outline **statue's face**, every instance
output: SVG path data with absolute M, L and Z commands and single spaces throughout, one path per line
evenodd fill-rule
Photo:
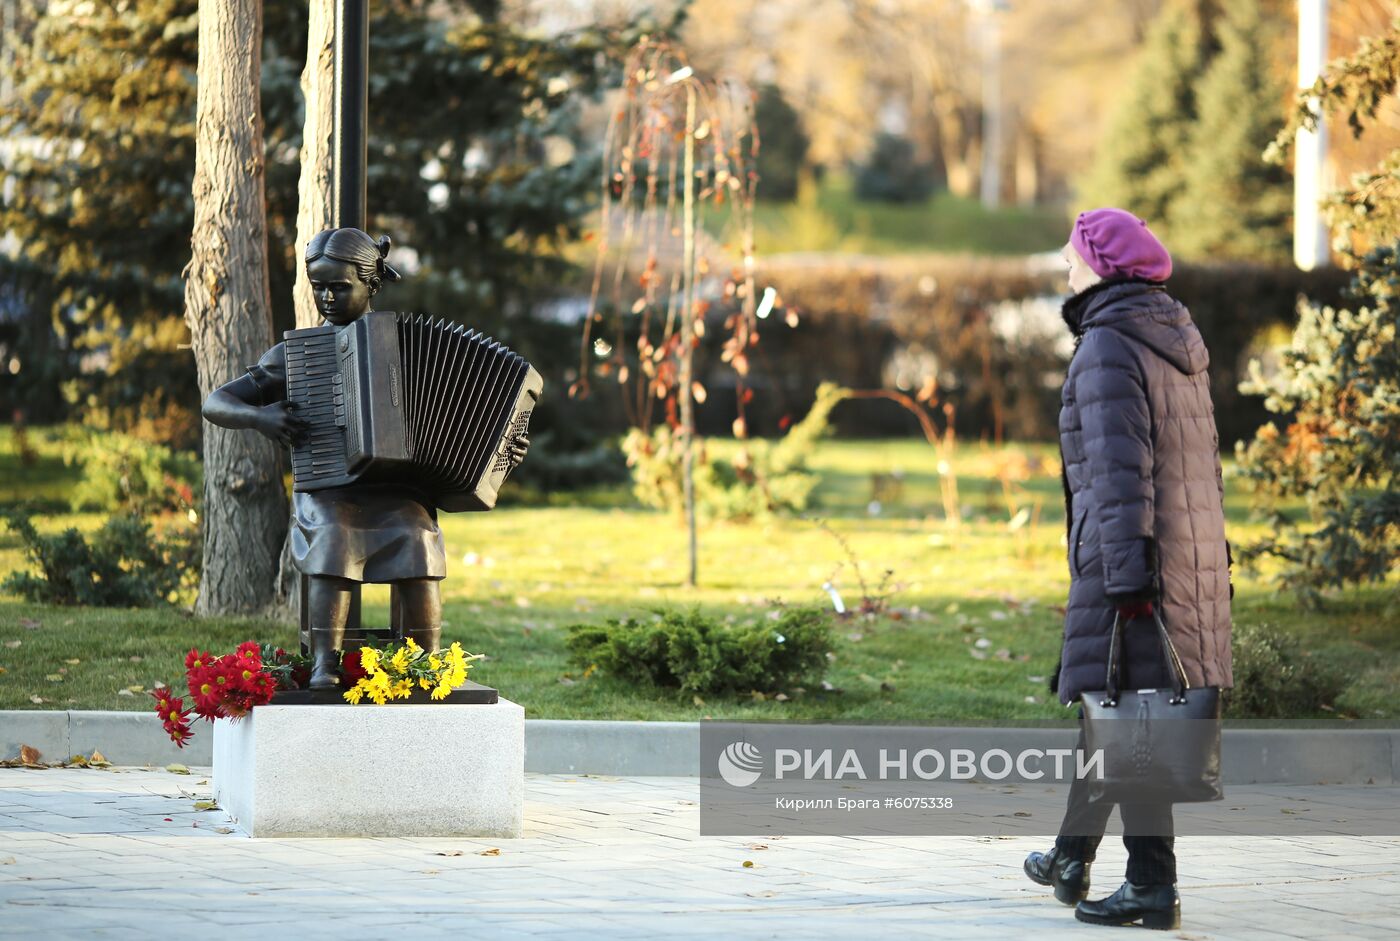
M 323 256 L 307 264 L 307 272 L 317 307 L 325 319 L 334 325 L 341 326 L 352 322 L 368 310 L 371 293 L 369 285 L 361 280 L 354 266 L 350 263 Z

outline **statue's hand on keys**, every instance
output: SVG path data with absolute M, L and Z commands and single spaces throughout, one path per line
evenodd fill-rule
M 508 447 L 508 452 L 510 460 L 510 469 L 513 470 L 522 463 L 528 451 L 530 443 L 527 435 L 521 435 L 512 439 Z

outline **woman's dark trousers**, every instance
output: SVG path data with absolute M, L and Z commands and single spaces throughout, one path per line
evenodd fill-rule
M 1126 880 L 1137 885 L 1176 884 L 1176 867 L 1172 807 L 1170 803 L 1123 803 L 1118 805 L 1123 827 L 1123 841 L 1128 853 Z M 1066 814 L 1056 841 L 1056 849 L 1066 857 L 1090 862 L 1094 860 L 1114 806 L 1111 802 L 1090 802 L 1088 782 L 1075 777 L 1071 782 Z M 1081 709 L 1079 736 L 1076 749 L 1085 750 L 1084 719 Z

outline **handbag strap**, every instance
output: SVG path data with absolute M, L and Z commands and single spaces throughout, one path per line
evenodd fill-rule
M 1153 604 L 1153 615 L 1155 624 L 1164 655 L 1172 675 L 1174 694 L 1171 701 L 1174 705 L 1185 701 L 1185 692 L 1190 686 L 1183 664 L 1170 638 L 1158 605 Z M 1123 618 L 1116 610 L 1110 642 L 1104 700 L 1100 704 L 1106 706 L 1116 706 L 1119 696 L 1119 675 L 1121 670 Z

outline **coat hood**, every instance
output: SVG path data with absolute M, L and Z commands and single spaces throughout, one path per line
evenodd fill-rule
M 1205 371 L 1209 364 L 1209 356 L 1203 340 L 1186 307 L 1169 295 L 1162 284 L 1138 280 L 1101 282 L 1067 300 L 1062 309 L 1062 315 L 1077 339 L 1090 329 L 1109 328 L 1123 334 L 1149 348 L 1183 374 L 1192 375 Z

